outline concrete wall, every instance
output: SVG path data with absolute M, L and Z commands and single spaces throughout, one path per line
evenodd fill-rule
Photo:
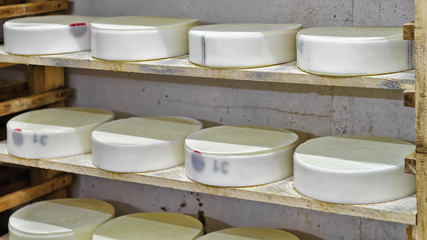
M 306 132 L 311 136 L 355 134 L 387 136 L 412 141 L 414 140 L 414 109 L 402 107 L 402 91 L 394 91 L 265 83 L 242 82 L 227 80 L 204 79 L 71 69 L 67 69 L 67 84 L 76 91 L 69 103 L 70 106 L 78 106 L 108 108 L 123 114 L 133 114 L 142 116 L 163 115 L 182 115 L 220 124 L 239 124 L 246 123 L 271 125 Z M 258 226 L 282 228 L 292 230 L 303 239 L 405 239 L 405 225 L 311 211 L 288 207 L 143 185 L 95 178 L 80 175 L 73 184 L 72 196 L 104 199 L 112 202 L 121 214 L 139 211 L 168 211 L 192 214 L 206 220 L 208 232 L 225 227 Z M 112 16 L 123 15 L 149 15 L 198 18 L 202 21 L 218 23 L 231 22 L 300 22 L 306 27 L 319 26 L 398 26 L 413 20 L 414 10 L 413 1 L 393 0 L 313 0 L 309 1 L 287 0 L 158 0 L 154 1 L 144 0 L 74 0 L 72 13 L 79 15 Z

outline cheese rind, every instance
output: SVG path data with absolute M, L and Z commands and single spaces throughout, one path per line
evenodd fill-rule
M 91 141 L 90 136 L 92 131 L 99 125 L 113 119 L 114 114 L 110 111 L 98 109 L 84 108 L 51 108 L 26 112 L 10 119 L 7 124 L 7 149 L 10 154 L 20 157 L 34 159 L 64 157 L 86 153 L 91 151 Z
M 297 66 L 301 69 L 308 72 L 316 74 L 325 75 L 348 76 L 380 74 L 409 70 L 413 67 L 413 51 L 412 42 L 407 40 L 403 40 L 403 33 L 402 28 L 398 27 L 318 27 L 304 29 L 297 33 Z
M 120 172 L 138 172 L 153 171 L 173 167 L 184 163 L 184 140 L 190 134 L 202 128 L 202 124 L 198 120 L 182 117 L 143 117 L 117 120 L 99 126 L 92 134 L 92 160 L 93 164 L 100 168 L 111 171 Z
M 194 27 L 189 32 L 189 60 L 196 64 L 211 67 L 225 68 L 232 67 L 242 68 L 245 67 L 256 67 L 277 64 L 287 62 L 294 61 L 296 57 L 296 49 L 295 38 L 296 34 L 301 28 L 301 24 L 216 24 Z
M 14 212 L 9 219 L 9 240 L 40 240 L 44 239 L 57 240 L 73 240 L 78 239 L 87 240 L 91 240 L 94 232 L 101 224 L 113 218 L 115 210 L 111 205 L 103 201 L 91 199 L 57 199 L 53 200 L 43 201 L 28 205 Z
M 152 212 L 150 213 L 138 213 L 122 216 L 109 221 L 97 229 L 93 236 L 93 240 L 114 240 L 125 239 L 129 240 L 150 239 L 167 240 L 171 239 L 178 240 L 190 240 L 195 239 L 203 235 L 203 224 L 195 218 L 187 215 L 167 212 Z
M 294 156 L 294 186 L 301 193 L 309 197 L 328 202 L 354 204 L 374 203 L 395 200 L 415 193 L 415 176 L 404 173 L 404 158 L 416 148 L 410 143 L 390 138 L 366 136 L 349 136 L 347 137 L 322 137 L 309 140 L 296 148 Z
M 118 17 L 103 18 L 93 22 L 91 26 L 92 37 L 91 44 L 92 48 L 91 53 L 93 57 L 106 60 L 123 61 L 133 61 L 148 60 L 172 57 L 188 54 L 188 30 L 192 27 L 198 25 L 198 19 L 156 17 L 132 16 L 123 16 Z
M 69 15 L 55 15 L 53 16 L 42 16 L 13 19 L 5 22 L 3 26 L 4 32 L 4 50 L 9 53 L 20 55 L 31 55 L 54 54 L 84 51 L 90 50 L 90 31 L 89 24 L 98 17 L 92 17 Z
M 248 227 L 244 228 L 230 228 L 217 231 L 209 233 L 198 239 L 203 240 L 219 240 L 217 239 L 226 240 L 299 240 L 299 238 L 292 234 L 286 231 L 277 229 L 270 228 L 252 227 Z
M 204 184 L 218 186 L 249 186 L 263 184 L 280 180 L 292 174 L 292 154 L 298 140 L 298 136 L 294 133 L 284 129 L 272 127 L 251 125 L 239 125 L 237 126 L 221 126 L 204 129 L 189 135 L 185 141 L 185 168 L 187 176 L 191 179 Z

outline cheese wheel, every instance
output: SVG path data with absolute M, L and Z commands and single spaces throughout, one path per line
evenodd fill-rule
M 256 67 L 294 61 L 296 57 L 296 42 L 295 38 L 296 34 L 301 28 L 302 24 L 215 24 L 195 27 L 190 30 L 189 35 L 189 60 L 196 64 L 211 67 L 218 67 L 222 68 L 233 67 L 241 68 L 248 67 Z
M 412 41 L 403 40 L 403 30 L 399 27 L 318 27 L 301 30 L 297 35 L 297 66 L 304 71 L 322 75 L 348 76 L 380 74 L 408 70 L 413 68 L 413 56 Z
M 246 125 L 239 125 L 237 126 L 221 126 L 204 129 L 189 135 L 185 141 L 185 168 L 187 176 L 192 180 L 209 185 L 220 186 L 249 186 L 263 184 L 280 180 L 292 175 L 292 155 L 298 139 L 298 136 L 294 133 L 284 129 L 266 126 Z
M 97 17 L 90 17 L 70 15 L 55 15 L 51 16 L 47 16 L 29 17 L 10 20 L 3 24 L 4 36 L 4 50 L 9 53 L 21 55 L 31 55 L 52 54 L 65 53 L 90 50 L 90 32 L 89 25 Z
M 292 234 L 288 232 L 282 230 L 270 228 L 252 227 L 248 227 L 244 228 L 230 228 L 217 231 L 207 234 L 198 240 L 299 240 L 299 238 Z
M 104 18 L 94 21 L 91 26 L 92 38 L 91 44 L 92 48 L 92 56 L 100 59 L 122 61 L 133 61 L 157 59 L 184 55 L 188 53 L 188 30 L 199 23 L 197 19 L 156 17 L 132 16 L 116 17 Z
M 24 113 L 14 117 L 7 122 L 7 151 L 11 154 L 19 157 L 36 159 L 43 158 L 55 158 L 81 154 L 86 153 L 91 151 L 91 133 L 98 125 L 113 119 L 113 114 L 111 111 L 87 108 L 53 108 L 49 109 L 37 110 Z
M 195 218 L 187 215 L 167 212 L 153 212 L 149 213 L 139 213 L 122 216 L 109 221 L 97 229 L 93 236 L 93 240 L 120 240 L 124 239 L 129 240 L 152 239 L 161 240 L 190 240 L 195 239 L 203 235 L 203 226 L 201 222 Z
M 383 202 L 398 199 L 415 193 L 415 176 L 404 173 L 404 159 L 407 155 L 415 150 L 415 146 L 410 143 L 390 138 L 361 136 L 350 136 L 346 137 L 322 137 L 309 140 L 296 148 L 294 156 L 294 186 L 301 193 L 309 197 L 328 202 L 356 204 Z
M 103 201 L 91 199 L 57 199 L 38 202 L 26 206 L 18 210 L 11 215 L 8 226 L 9 230 L 9 240 L 74 240 L 91 240 L 94 232 L 101 224 L 113 218 L 115 210 L 111 205 Z
M 193 119 L 181 117 L 153 117 L 137 118 L 122 119 L 106 123 L 96 128 L 92 135 L 92 162 L 98 167 L 106 170 L 118 172 L 139 172 L 159 170 L 176 166 L 184 163 L 184 139 L 191 133 L 201 129 L 203 124 L 198 121 Z

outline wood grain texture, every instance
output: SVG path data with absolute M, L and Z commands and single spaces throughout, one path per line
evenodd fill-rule
M 348 87 L 383 89 L 414 89 L 414 84 L 415 74 L 413 70 L 398 73 L 370 76 L 346 77 L 334 77 L 322 76 L 306 73 L 298 69 L 295 62 L 265 67 L 246 69 L 215 69 L 198 66 L 190 63 L 187 56 L 183 56 L 158 60 L 135 62 L 119 62 L 98 60 L 91 57 L 89 52 L 80 52 L 64 54 L 37 56 L 20 56 L 8 54 L 3 51 L 3 46 L 0 46 L 0 62 L 16 63 L 34 65 L 39 65 L 101 70 L 153 74 L 168 75 L 205 78 L 207 82 L 210 78 L 265 82 L 273 82 L 299 84 L 305 84 Z
M 414 151 L 406 157 L 405 158 L 405 173 L 410 174 L 416 175 L 416 152 Z
M 71 93 L 71 89 L 59 89 L 61 90 L 56 90 L 45 93 L 23 97 L 6 101 L 0 102 L 0 116 L 4 116 L 9 114 L 31 109 L 49 104 L 57 102 L 65 101 Z
M 375 204 L 353 205 L 328 203 L 305 197 L 296 191 L 293 186 L 293 178 L 291 177 L 274 183 L 252 187 L 232 188 L 209 186 L 197 183 L 188 179 L 182 166 L 160 171 L 141 173 L 116 173 L 102 170 L 94 166 L 91 161 L 91 154 L 85 154 L 71 157 L 54 159 L 25 159 L 12 156 L 7 153 L 5 140 L 0 143 L 0 161 L 26 166 L 63 171 L 73 173 L 94 176 L 104 178 L 145 184 L 156 186 L 209 194 L 213 195 L 243 199 L 288 206 L 313 210 L 347 215 L 414 225 L 416 216 L 416 196 L 412 195 L 399 200 Z
M 417 226 L 415 225 L 407 225 L 406 228 L 406 239 L 409 240 L 416 240 L 417 238 Z
M 8 18 L 20 16 L 34 15 L 44 13 L 59 11 L 68 9 L 68 0 L 55 0 L 53 1 L 47 1 L 30 3 L 16 4 L 12 5 L 0 6 L 0 18 Z
M 36 186 L 26 188 L 19 190 L 7 195 L 0 197 L 0 212 L 4 211 L 30 201 L 34 199 L 70 185 L 72 180 L 72 174 L 65 174 L 67 175 L 60 176 Z
M 414 36 L 415 23 L 414 22 L 410 22 L 410 23 L 403 24 L 403 38 L 406 40 L 413 40 L 415 39 Z

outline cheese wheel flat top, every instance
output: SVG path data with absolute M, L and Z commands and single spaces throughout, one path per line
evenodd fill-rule
M 33 203 L 22 208 L 13 213 L 9 220 L 9 226 L 16 231 L 28 234 L 38 235 L 53 234 L 61 234 L 88 227 L 99 224 L 112 218 L 114 215 L 115 210 L 111 205 L 103 201 L 91 199 L 58 199 L 54 200 L 51 200 Z
M 285 31 L 301 29 L 302 25 L 300 24 L 271 24 L 249 23 L 245 24 L 241 24 L 216 24 L 200 26 L 195 27 L 191 29 L 191 33 L 198 33 L 198 32 L 209 35 L 217 34 L 222 35 L 228 36 L 233 35 L 239 35 L 262 34 L 272 34 L 281 32 Z
M 339 172 L 354 171 L 371 171 L 401 167 L 404 163 L 403 159 L 410 153 L 415 150 L 415 146 L 408 142 L 389 138 L 368 136 L 349 136 L 347 137 L 322 137 L 309 140 L 296 148 L 295 153 L 295 159 L 303 163 L 319 169 L 339 171 Z
M 288 232 L 281 230 L 270 228 L 263 228 L 249 227 L 247 228 L 230 228 L 210 233 L 198 239 L 201 240 L 220 240 L 218 239 L 225 240 L 299 240 L 299 238 L 292 234 Z
M 74 15 L 54 15 L 52 16 L 48 16 L 28 17 L 15 19 L 7 21 L 4 25 L 6 27 L 14 27 L 18 28 L 19 27 L 27 29 L 50 28 L 55 28 L 68 27 L 72 24 L 79 23 L 90 23 L 99 17 L 78 16 Z
M 158 142 L 162 142 L 185 138 L 187 136 L 191 133 L 201 129 L 202 125 L 199 121 L 193 119 L 181 117 L 147 117 L 141 118 L 135 117 L 133 118 L 118 120 L 103 124 L 95 129 L 92 136 L 96 139 L 106 143 L 123 144 L 152 144 Z
M 203 235 L 203 226 L 200 221 L 193 217 L 182 214 L 163 212 L 153 212 L 149 213 L 139 213 L 122 216 L 114 219 L 104 224 L 95 231 L 93 238 L 93 240 L 115 240 L 124 239 L 131 240 L 148 239 L 167 240 L 171 239 L 178 240 L 191 240 Z
M 160 17 L 132 16 L 120 16 L 118 17 L 101 18 L 95 21 L 91 24 L 92 29 L 107 30 L 152 30 L 163 29 L 184 27 L 197 24 L 199 20 L 195 19 L 182 18 Z
M 298 34 L 298 36 L 311 37 L 309 38 L 327 39 L 352 40 L 362 41 L 383 40 L 399 39 L 403 39 L 403 31 L 401 27 L 315 27 L 301 30 Z
M 296 143 L 299 137 L 293 132 L 279 128 L 266 126 L 248 125 L 237 125 L 235 126 L 223 126 L 208 128 L 194 133 L 188 136 L 185 142 L 187 146 L 200 152 L 213 154 L 236 155 L 259 154 L 281 150 L 290 146 Z
M 95 123 L 99 124 L 113 118 L 113 113 L 110 111 L 100 109 L 84 108 L 52 108 L 46 109 L 32 111 L 21 114 L 11 119 L 8 123 L 12 128 L 25 128 L 25 130 L 39 130 L 43 131 L 50 130 L 57 130 L 71 128 L 77 128 L 81 126 L 90 125 Z

